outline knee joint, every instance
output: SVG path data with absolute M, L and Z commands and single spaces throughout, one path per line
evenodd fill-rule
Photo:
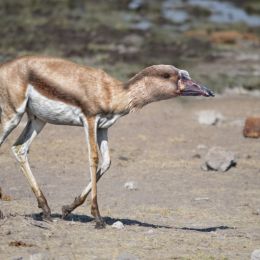
M 92 156 L 91 159 L 91 163 L 90 164 L 91 166 L 95 166 L 95 168 L 98 164 L 99 160 L 98 156 Z
M 27 152 L 24 148 L 23 146 L 12 146 L 12 149 L 13 153 L 18 161 L 20 162 L 24 162 L 26 160 L 27 156 Z

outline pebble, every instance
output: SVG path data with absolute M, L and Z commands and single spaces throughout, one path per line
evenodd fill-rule
M 231 167 L 236 165 L 236 160 L 235 155 L 233 152 L 225 150 L 224 148 L 218 147 L 212 147 L 208 152 L 205 157 L 205 161 L 201 167 L 203 171 L 204 170 L 206 171 L 211 170 L 220 171 L 224 172 L 230 169 Z
M 198 111 L 197 116 L 198 121 L 200 124 L 209 125 L 215 125 L 219 122 L 224 119 L 223 115 L 220 113 L 216 111 L 212 110 L 204 110 L 199 112 Z
M 198 146 L 197 144 L 197 149 L 201 150 L 206 149 L 207 149 L 207 146 L 203 144 L 199 144 Z
M 112 226 L 114 228 L 119 229 L 123 229 L 124 228 L 124 224 L 120 221 L 117 221 L 113 223 Z
M 254 250 L 251 255 L 251 260 L 260 260 L 260 249 L 256 249 L 258 250 Z
M 196 201 L 207 201 L 210 199 L 207 197 L 199 197 L 194 199 Z
M 248 117 L 245 122 L 244 129 L 243 128 L 243 133 L 245 137 L 258 138 L 260 137 L 260 117 Z
M 147 232 L 147 234 L 154 234 L 154 230 L 153 229 L 149 229 Z
M 135 182 L 131 181 L 128 182 L 127 181 L 124 185 L 124 189 L 125 188 L 129 190 L 137 190 L 137 186 Z

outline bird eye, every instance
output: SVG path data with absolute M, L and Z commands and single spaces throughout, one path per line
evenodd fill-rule
M 163 73 L 163 78 L 167 79 L 170 78 L 170 74 L 169 73 L 165 73 L 164 75 Z

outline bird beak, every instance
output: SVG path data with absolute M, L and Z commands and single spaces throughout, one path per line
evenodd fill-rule
M 207 97 L 214 96 L 214 93 L 209 89 L 204 86 L 201 86 L 189 79 L 181 79 L 178 81 L 178 85 L 179 95 L 182 96 L 203 96 Z

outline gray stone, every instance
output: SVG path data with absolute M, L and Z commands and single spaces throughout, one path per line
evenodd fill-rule
M 198 197 L 193 200 L 197 201 L 207 201 L 211 200 L 207 197 Z
M 222 114 L 216 111 L 212 110 L 205 110 L 197 113 L 198 121 L 200 124 L 209 125 L 215 125 L 219 122 L 224 118 Z
M 254 250 L 251 255 L 251 260 L 260 260 L 260 249 L 256 249 L 258 250 Z
M 124 227 L 123 223 L 121 221 L 117 221 L 113 223 L 112 226 L 114 228 L 119 229 L 123 229 Z
M 236 160 L 235 155 L 233 152 L 225 150 L 224 148 L 218 147 L 212 147 L 208 152 L 205 157 L 205 161 L 203 165 L 200 167 L 204 170 L 211 170 L 220 171 L 224 172 L 231 168 L 231 167 L 236 165 Z
M 138 260 L 140 259 L 136 256 L 132 254 L 125 252 L 123 252 L 123 253 L 119 255 L 116 259 L 119 260 Z
M 154 230 L 153 229 L 149 229 L 146 233 L 150 235 L 153 234 L 154 234 Z
M 137 190 L 137 186 L 135 182 L 131 181 L 128 182 L 127 181 L 124 185 L 124 189 L 125 188 L 129 190 Z

